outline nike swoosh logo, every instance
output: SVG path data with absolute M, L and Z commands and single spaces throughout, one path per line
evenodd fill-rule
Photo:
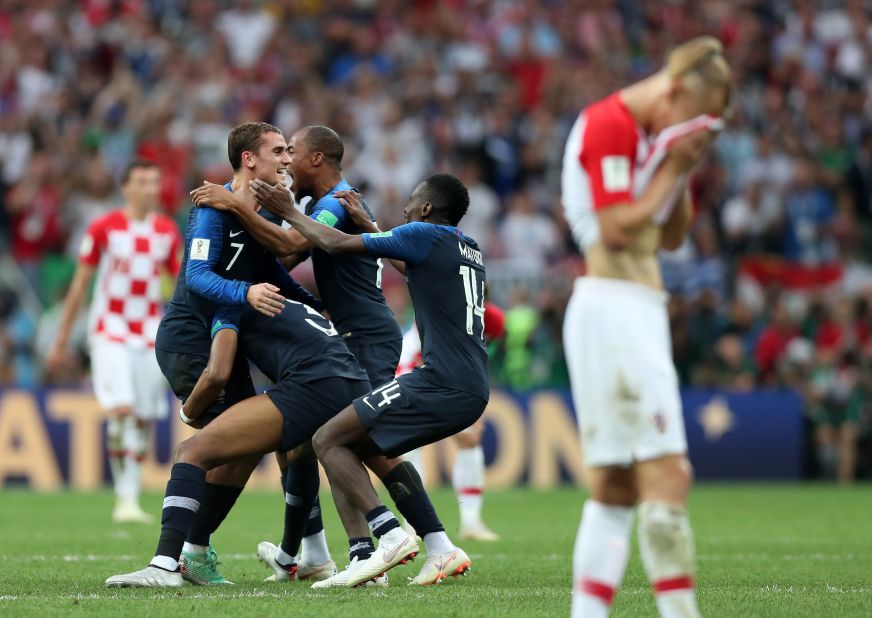
M 387 563 L 391 562 L 396 557 L 399 551 L 407 544 L 405 540 L 404 542 L 389 552 L 385 552 L 383 560 Z
M 245 230 L 239 230 L 241 231 L 233 232 L 229 232 L 229 236 L 232 237 L 234 237 L 242 233 Z
M 372 409 L 374 410 L 374 408 L 369 402 L 369 398 L 368 396 L 363 398 L 363 402 Z

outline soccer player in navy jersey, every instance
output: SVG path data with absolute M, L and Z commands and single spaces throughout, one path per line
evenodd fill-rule
M 256 180 L 251 185 L 257 201 L 272 210 L 278 209 L 295 229 L 327 253 L 357 253 L 403 261 L 422 342 L 424 365 L 360 397 L 317 431 L 312 442 L 329 479 L 335 495 L 343 495 L 358 509 L 365 513 L 370 528 L 379 539 L 378 549 L 366 560 L 353 560 L 348 569 L 312 587 L 356 586 L 405 561 L 419 551 L 417 541 L 401 529 L 396 518 L 380 501 L 362 465 L 362 457 L 381 454 L 389 458 L 452 435 L 472 425 L 483 414 L 489 395 L 486 351 L 483 332 L 485 269 L 478 245 L 456 227 L 469 205 L 468 191 L 461 181 L 448 174 L 436 174 L 419 183 L 404 210 L 407 223 L 387 232 L 350 235 L 314 221 L 287 207 L 290 198 L 284 190 Z M 434 551 L 425 534 L 428 550 L 427 565 L 444 577 L 464 573 L 471 564 L 464 551 L 451 545 L 443 531 L 438 534 L 447 546 Z M 370 225 L 360 197 L 352 191 L 336 195 L 359 225 Z M 416 472 L 412 478 L 421 483 Z M 339 502 L 340 509 L 350 506 Z
M 275 258 L 250 238 L 236 218 L 228 213 L 195 208 L 189 216 L 184 256 L 176 289 L 156 336 L 156 357 L 176 396 L 183 401 L 195 426 L 203 427 L 233 404 L 255 395 L 246 360 L 242 356 L 219 372 L 211 360 L 209 327 L 215 310 L 225 305 L 243 306 L 246 300 L 253 308 L 272 316 L 284 307 L 284 295 L 320 309 L 321 303 L 290 278 Z M 260 457 L 216 467 L 209 473 L 202 506 L 192 525 L 182 553 L 185 579 L 204 585 L 229 583 L 217 569 L 217 555 L 211 547 L 209 538 L 230 511 Z M 289 163 L 284 137 L 276 127 L 265 123 L 245 123 L 233 129 L 228 136 L 228 152 L 235 179 L 225 186 L 246 192 L 247 182 L 254 177 L 277 183 Z M 265 210 L 255 216 L 270 215 Z
M 294 229 L 285 229 L 253 214 L 238 197 L 218 185 L 205 183 L 191 193 L 196 203 L 233 212 L 259 242 L 279 256 L 291 256 L 291 261 L 298 261 L 311 253 L 316 281 L 323 301 L 343 339 L 376 386 L 393 380 L 401 349 L 401 331 L 381 292 L 382 259 L 365 254 L 333 255 L 324 251 Z M 290 139 L 288 170 L 293 179 L 293 192 L 298 201 L 311 197 L 304 213 L 311 219 L 349 234 L 358 234 L 374 226 L 372 213 L 361 203 L 361 221 L 353 221 L 336 196 L 353 188 L 342 176 L 341 165 L 344 149 L 341 139 L 331 128 L 311 125 L 298 130 Z M 400 511 L 424 539 L 430 553 L 436 555 L 453 548 L 413 466 L 399 458 L 389 459 L 378 455 L 365 462 L 385 484 Z M 349 561 L 363 561 L 373 553 L 374 547 L 366 520 L 352 508 L 340 508 L 344 526 L 349 535 Z M 281 547 L 265 541 L 258 545 L 258 557 L 275 571 L 271 579 L 287 579 L 287 569 L 293 568 L 293 556 L 285 547 L 290 531 L 287 524 Z M 444 576 L 430 564 L 426 564 L 413 580 L 415 584 L 430 585 Z M 303 541 L 304 548 L 310 536 L 323 530 L 318 504 Z M 274 205 L 273 214 L 285 219 L 290 215 L 282 210 L 293 206 L 286 191 L 284 201 Z M 299 487 L 292 474 L 286 481 Z M 341 500 L 344 494 L 336 494 L 335 499 Z M 386 583 L 386 577 L 376 583 Z
M 213 320 L 213 331 L 220 335 L 224 330 L 238 331 L 242 350 L 273 383 L 264 394 L 249 398 L 225 411 L 194 436 L 178 445 L 163 504 L 162 527 L 155 555 L 147 567 L 136 572 L 109 577 L 106 582 L 107 587 L 153 587 L 180 586 L 184 583 L 178 560 L 185 538 L 204 495 L 207 471 L 226 463 L 278 451 L 287 452 L 307 443 L 317 429 L 352 401 L 370 390 L 369 379 L 339 337 L 332 323 L 310 306 L 288 300 L 282 311 L 273 317 L 267 317 L 249 308 L 240 311 L 240 306 L 230 306 L 217 312 Z

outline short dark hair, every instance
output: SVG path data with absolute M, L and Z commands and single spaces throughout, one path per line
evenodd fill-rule
M 330 163 L 336 167 L 340 167 L 344 154 L 344 146 L 340 137 L 336 131 L 326 126 L 320 125 L 306 126 L 305 141 L 309 150 L 315 152 L 321 152 Z
M 241 167 L 242 163 L 241 158 L 244 151 L 256 152 L 260 147 L 264 141 L 263 136 L 268 133 L 276 133 L 281 135 L 282 131 L 277 127 L 271 124 L 264 122 L 247 122 L 234 127 L 231 131 L 228 137 L 228 152 L 229 160 L 234 172 L 238 171 Z
M 439 173 L 424 179 L 423 198 L 432 204 L 433 208 L 448 220 L 450 224 L 456 226 L 467 212 L 469 205 L 469 192 L 461 180 L 451 174 Z
M 156 163 L 145 159 L 136 159 L 127 165 L 122 174 L 121 179 L 122 186 L 128 182 L 133 172 L 138 169 L 152 169 L 158 167 Z

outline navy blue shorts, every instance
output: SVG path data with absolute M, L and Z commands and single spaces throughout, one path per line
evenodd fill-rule
M 208 362 L 208 357 L 200 354 L 169 352 L 156 347 L 155 354 L 160 368 L 177 398 L 184 402 L 189 397 Z M 204 427 L 226 410 L 239 402 L 252 397 L 256 394 L 250 375 L 247 360 L 238 355 L 230 378 L 214 403 L 199 417 Z
M 347 347 L 357 360 L 360 367 L 366 371 L 372 385 L 382 385 L 394 379 L 401 354 L 402 344 L 402 338 L 374 344 L 359 344 L 347 343 Z
M 291 378 L 287 378 L 267 389 L 266 394 L 282 414 L 284 421 L 279 452 L 288 451 L 308 441 L 320 427 L 352 403 L 354 399 L 370 391 L 372 385 L 366 380 L 353 380 L 337 377 L 330 377 L 301 384 L 294 382 Z
M 354 402 L 355 409 L 361 423 L 368 431 L 370 437 L 387 457 L 396 457 L 421 446 L 433 443 L 460 432 L 475 423 L 483 414 L 487 401 L 474 394 L 448 387 L 433 384 L 420 375 L 419 369 L 380 386 Z

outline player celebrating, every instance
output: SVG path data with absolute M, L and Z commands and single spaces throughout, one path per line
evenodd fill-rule
M 392 381 L 400 356 L 401 332 L 381 292 L 382 259 L 368 255 L 331 255 L 319 248 L 295 229 L 284 229 L 254 215 L 237 196 L 214 184 L 205 183 L 191 194 L 196 203 L 232 211 L 256 240 L 279 256 L 293 256 L 290 261 L 298 261 L 311 251 L 316 282 L 324 302 L 343 339 L 375 385 Z M 288 170 L 293 178 L 293 192 L 298 201 L 311 196 L 305 214 L 313 220 L 350 234 L 357 234 L 372 227 L 372 216 L 368 209 L 359 221 L 352 221 L 336 195 L 352 188 L 342 176 L 341 167 L 344 149 L 341 139 L 331 128 L 310 125 L 299 130 L 290 138 Z M 421 535 L 433 556 L 449 554 L 454 550 L 412 464 L 403 460 L 372 457 L 365 462 L 384 483 L 398 507 Z M 271 580 L 287 580 L 294 569 L 292 522 L 286 506 L 285 532 L 280 547 L 264 540 L 258 547 L 258 557 L 274 571 Z M 374 547 L 366 522 L 355 510 L 342 508 L 343 523 L 349 535 L 349 560 L 363 561 L 373 553 Z M 286 500 L 295 504 L 310 501 L 317 496 L 318 485 L 307 483 L 292 471 L 285 479 Z M 316 501 L 303 542 L 304 550 L 324 545 L 320 506 Z M 422 585 L 435 584 L 446 576 L 434 561 L 428 561 L 412 582 Z M 294 210 L 286 192 L 281 201 L 272 207 L 274 214 L 286 219 L 290 216 L 284 209 Z
M 482 256 L 474 240 L 463 235 L 456 227 L 469 205 L 468 189 L 456 178 L 446 174 L 436 174 L 419 183 L 404 211 L 408 223 L 388 232 L 349 235 L 311 220 L 292 208 L 288 209 L 289 196 L 281 189 L 256 180 L 252 186 L 258 202 L 285 204 L 284 217 L 304 236 L 327 253 L 361 253 L 404 261 L 412 300 L 424 346 L 424 366 L 385 384 L 353 403 L 318 431 L 312 443 L 335 492 L 352 500 L 350 506 L 337 502 L 338 509 L 351 507 L 365 513 L 370 529 L 379 539 L 378 549 L 366 560 L 354 560 L 346 570 L 327 580 L 316 583 L 313 587 L 354 586 L 367 581 L 418 553 L 417 541 L 400 528 L 397 519 L 380 501 L 362 465 L 362 454 L 381 454 L 392 457 L 459 432 L 481 418 L 489 396 L 484 329 L 484 269 Z M 438 549 L 423 536 L 428 549 L 427 561 L 445 576 L 466 572 L 470 562 L 464 551 L 450 544 Z M 355 191 L 337 194 L 357 224 L 368 225 L 370 218 Z M 421 483 L 417 472 L 406 481 L 407 486 Z
M 132 573 L 109 577 L 106 582 L 107 587 L 159 587 L 184 585 L 178 559 L 193 519 L 203 498 L 207 471 L 225 463 L 277 451 L 289 451 L 310 440 L 315 430 L 352 400 L 369 390 L 369 381 L 341 340 L 332 324 L 309 306 L 289 301 L 281 312 L 274 317 L 267 317 L 248 308 L 242 312 L 240 321 L 238 307 L 217 313 L 213 326 L 214 331 L 229 328 L 238 330 L 243 350 L 273 383 L 264 394 L 243 401 L 223 413 L 197 434 L 177 447 L 171 474 L 163 503 L 162 530 L 154 557 L 146 568 Z
M 693 584 L 694 548 L 686 507 L 691 478 L 676 372 L 672 362 L 666 300 L 656 254 L 659 248 L 674 250 L 682 243 L 692 218 L 686 178 L 712 140 L 730 99 L 730 72 L 719 41 L 703 36 L 673 50 L 663 70 L 582 110 L 567 140 L 563 164 L 562 195 L 567 220 L 587 259 L 587 276 L 578 279 L 565 316 L 564 343 L 589 479 L 590 498 L 585 503 L 574 552 L 573 616 L 606 617 L 627 565 L 634 508 L 638 504 L 639 545 L 644 568 L 653 587 L 660 615 L 671 618 L 698 616 Z
M 224 305 L 241 305 L 246 302 L 266 315 L 278 313 L 285 306 L 280 291 L 292 299 L 320 308 L 320 303 L 287 275 L 276 259 L 253 240 L 232 214 L 196 208 L 190 211 L 183 266 L 173 298 L 157 332 L 156 353 L 160 366 L 177 396 L 201 428 L 232 405 L 255 395 L 246 360 L 242 356 L 225 369 L 217 369 L 210 358 L 210 324 L 215 311 Z M 194 520 L 183 548 L 183 577 L 192 583 L 209 585 L 230 583 L 219 573 L 217 555 L 210 545 L 210 538 L 232 508 L 260 457 L 230 463 L 209 471 L 201 507 Z M 228 136 L 228 154 L 235 178 L 224 186 L 245 196 L 249 179 L 258 178 L 277 183 L 286 170 L 288 159 L 284 137 L 279 129 L 266 123 L 248 122 L 235 127 Z M 198 399 L 206 405 L 194 415 L 190 401 L 197 381 L 204 389 Z M 253 211 L 253 203 L 246 206 Z
M 125 205 L 98 218 L 90 225 L 82 241 L 78 266 L 64 304 L 59 331 L 45 362 L 51 370 L 63 362 L 72 325 L 90 283 L 97 272 L 97 281 L 90 313 L 90 344 L 93 387 L 100 406 L 108 412 L 107 437 L 109 461 L 116 494 L 116 503 L 112 516 L 114 522 L 151 522 L 153 518 L 139 507 L 140 467 L 148 448 L 150 427 L 154 421 L 167 415 L 166 386 L 154 355 L 155 335 L 161 318 L 162 304 L 160 274 L 166 269 L 173 277 L 179 273 L 179 231 L 171 219 L 156 212 L 160 187 L 160 173 L 155 164 L 137 159 L 126 168 L 121 181 Z

